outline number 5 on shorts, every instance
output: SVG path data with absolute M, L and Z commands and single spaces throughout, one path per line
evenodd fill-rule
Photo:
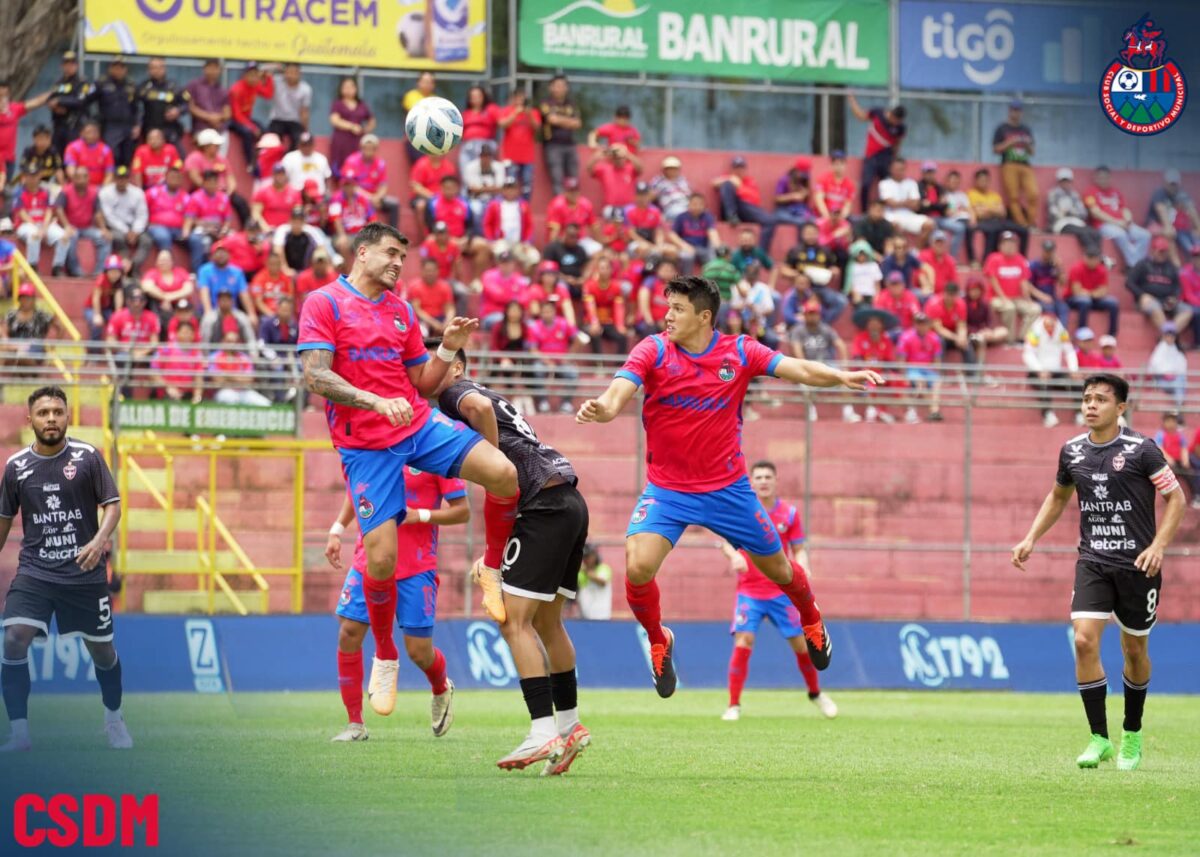
M 98 599 L 98 615 L 99 621 L 97 626 L 97 630 L 106 630 L 111 624 L 112 618 L 111 603 L 111 596 L 106 596 Z

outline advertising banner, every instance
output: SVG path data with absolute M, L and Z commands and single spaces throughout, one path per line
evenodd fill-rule
M 1094 96 L 1105 68 L 1122 47 L 1122 35 L 1138 17 L 1129 7 L 1028 3 L 932 2 L 915 0 L 899 4 L 900 86 L 907 88 L 986 91 L 1017 91 L 1028 94 Z M 1158 22 L 1175 34 L 1176 48 L 1183 47 L 1186 32 L 1199 21 L 1195 10 L 1164 4 L 1163 8 L 1153 7 Z
M 212 402 L 193 403 L 156 400 L 152 401 L 124 401 L 118 405 L 117 423 L 121 429 L 150 430 L 172 434 L 201 435 L 256 436 L 275 434 L 295 435 L 299 429 L 295 405 L 274 405 L 267 407 L 244 405 L 229 405 Z
M 485 71 L 487 55 L 487 0 L 278 0 L 85 0 L 85 48 L 88 52 L 193 57 L 219 57 L 225 59 L 401 69 L 433 69 L 449 71 Z
M 973 690 L 1075 692 L 1073 645 L 1069 624 L 830 622 L 836 655 L 821 681 L 830 689 Z M 248 617 L 169 617 L 135 615 L 116 617 L 116 643 L 121 652 L 126 690 L 133 692 L 337 691 L 337 675 L 332 654 L 337 646 L 338 624 L 332 615 Z M 584 687 L 651 690 L 648 642 L 636 622 L 567 622 L 577 651 L 579 681 Z M 433 640 L 444 653 L 449 674 L 459 689 L 518 688 L 519 680 L 511 654 L 494 622 L 478 620 L 451 620 L 438 623 Z M 725 688 L 731 640 L 727 623 L 718 622 L 672 623 L 680 651 L 678 670 L 680 688 Z M 82 640 L 51 635 L 30 650 L 30 669 L 36 692 L 95 692 L 95 671 Z M 1194 654 L 1200 647 L 1200 624 L 1159 624 L 1154 631 L 1154 693 L 1200 693 L 1200 672 L 1196 671 Z M 756 648 L 748 686 L 775 689 L 803 687 L 791 648 L 778 635 L 764 632 Z M 1106 632 L 1101 649 L 1106 673 L 1119 691 L 1123 667 L 1116 626 Z M 404 661 L 400 671 L 400 686 L 411 691 L 429 687 L 423 674 Z M 369 634 L 363 656 L 369 661 L 373 648 Z
M 521 61 L 535 66 L 635 72 L 645 72 L 863 85 L 886 85 L 889 72 L 889 17 L 887 0 L 770 0 L 738 6 L 739 15 L 719 0 L 587 0 L 521 0 L 519 11 L 519 52 Z

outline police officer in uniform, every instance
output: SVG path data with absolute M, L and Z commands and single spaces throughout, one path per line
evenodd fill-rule
M 181 119 L 182 115 L 187 112 L 190 96 L 183 88 L 175 86 L 166 76 L 166 61 L 160 57 L 150 59 L 148 66 L 149 77 L 139 86 L 138 93 L 142 106 L 142 133 L 143 137 L 151 128 L 162 128 L 166 141 L 178 146 L 183 134 Z
M 63 53 L 61 64 L 62 76 L 51 92 L 49 103 L 52 115 L 53 135 L 52 140 L 55 150 L 61 155 L 65 153 L 66 146 L 79 136 L 82 124 L 87 115 L 88 107 L 87 99 L 91 91 L 91 84 L 79 75 L 78 57 L 73 50 Z
M 127 67 L 125 57 L 118 56 L 110 63 L 107 77 L 97 82 L 88 96 L 89 105 L 94 102 L 98 105 L 102 129 L 102 139 L 112 149 L 116 166 L 126 166 L 130 164 L 139 134 L 139 121 L 141 109 L 141 100 L 136 86 L 127 79 Z

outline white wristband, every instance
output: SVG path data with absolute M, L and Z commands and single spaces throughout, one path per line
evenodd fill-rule
M 329 530 L 329 534 L 335 536 L 340 536 L 344 533 L 345 529 L 344 525 L 336 521 Z
M 457 352 L 447 349 L 443 344 L 439 344 L 437 351 L 437 357 L 447 363 L 452 363 L 456 358 Z
M 431 519 L 431 513 L 429 509 L 422 508 L 417 510 L 418 519 L 420 523 L 428 523 Z

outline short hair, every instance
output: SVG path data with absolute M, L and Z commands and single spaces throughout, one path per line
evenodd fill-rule
M 179 322 L 176 327 L 176 333 L 185 328 L 191 329 L 194 332 L 196 332 L 196 327 L 194 322 L 190 319 L 184 319 Z M 280 302 L 282 302 L 282 298 Z
M 569 83 L 568 79 L 566 75 L 560 72 L 553 75 L 549 82 L 552 86 L 555 82 L 561 81 L 565 83 Z
M 899 163 L 906 163 L 906 159 L 901 155 L 897 155 L 893 157 L 891 164 Z
M 33 132 L 33 136 L 50 135 L 52 134 L 51 128 L 42 123 L 41 125 L 36 126 Z
M 907 108 L 902 105 L 897 105 L 891 109 L 892 116 L 902 120 L 907 117 Z
M 614 114 L 616 117 L 627 118 L 631 118 L 631 110 L 627 105 L 622 105 L 615 108 Z
M 55 385 L 49 385 L 35 389 L 28 397 L 28 408 L 32 410 L 34 403 L 40 399 L 46 397 L 55 398 L 61 400 L 64 406 L 68 405 L 67 395 L 63 389 Z
M 982 176 L 986 176 L 990 178 L 990 170 L 987 168 L 978 168 L 974 173 L 974 178 L 978 178 Z
M 951 169 L 947 174 L 946 178 L 948 179 L 951 177 L 961 177 L 960 172 L 956 169 Z
M 1106 385 L 1111 386 L 1118 403 L 1124 403 L 1128 401 L 1129 386 L 1128 382 L 1120 376 L 1110 373 L 1098 373 L 1088 377 L 1084 380 L 1082 390 L 1085 394 L 1091 387 L 1099 385 Z
M 7 89 L 11 88 L 10 82 L 6 79 L 0 79 L 0 88 Z
M 207 67 L 212 65 L 221 66 L 222 60 L 215 57 L 209 57 L 204 61 L 203 65 Z
M 689 195 L 689 200 L 698 198 L 707 203 L 707 199 L 704 193 L 698 192 L 694 192 Z
M 770 460 L 762 459 L 753 463 L 750 469 L 751 474 L 756 470 L 762 468 L 769 469 L 773 474 L 777 473 L 776 465 Z
M 712 280 L 698 276 L 680 276 L 669 281 L 664 289 L 664 295 L 668 297 L 674 294 L 684 297 L 690 302 L 697 313 L 707 310 L 712 314 L 712 326 L 716 327 L 717 317 L 720 309 L 721 297 L 717 286 Z
M 361 246 L 378 244 L 386 238 L 394 239 L 404 246 L 408 246 L 409 242 L 406 236 L 397 229 L 385 223 L 372 222 L 367 224 L 355 235 L 351 245 L 352 252 L 356 253 Z
M 428 350 L 435 350 L 442 346 L 443 340 L 439 337 L 428 337 L 423 340 L 424 347 Z M 463 363 L 465 371 L 468 364 L 468 359 L 465 350 L 460 348 L 455 352 L 454 359 Z
M 91 118 L 87 118 L 82 124 L 81 128 L 86 128 L 90 126 L 93 126 L 100 130 L 101 124 L 97 119 Z

